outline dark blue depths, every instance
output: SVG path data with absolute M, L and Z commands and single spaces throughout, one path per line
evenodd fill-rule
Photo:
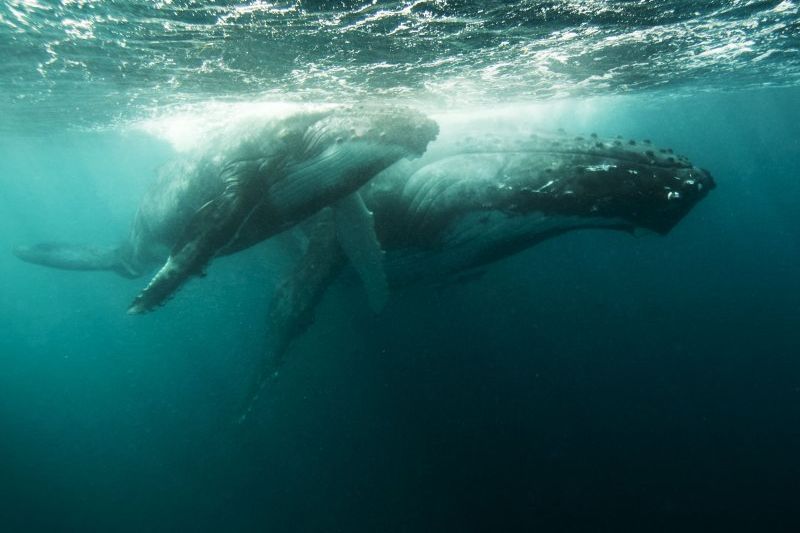
M 371 316 L 359 287 L 338 284 L 326 295 L 313 328 L 293 347 L 288 364 L 243 426 L 231 423 L 263 344 L 267 301 L 273 285 L 288 266 L 270 243 L 216 262 L 206 279 L 191 282 L 168 306 L 144 317 L 125 316 L 124 307 L 141 284 L 105 274 L 54 271 L 20 263 L 9 253 L 0 254 L 0 531 L 525 531 L 688 530 L 791 530 L 800 523 L 796 503 L 800 488 L 800 284 L 798 280 L 800 209 L 800 90 L 778 89 L 673 99 L 654 93 L 623 100 L 585 126 L 604 135 L 648 136 L 685 154 L 714 173 L 719 187 L 665 238 L 591 232 L 562 236 L 497 265 L 471 283 L 399 292 L 381 315 Z M 123 234 L 148 177 L 170 153 L 146 137 L 87 135 L 2 139 L 0 249 L 44 238 L 109 242 Z M 574 116 L 558 124 L 575 130 Z

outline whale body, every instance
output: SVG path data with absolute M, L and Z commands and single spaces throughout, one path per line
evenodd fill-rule
M 164 302 L 191 275 L 201 275 L 214 256 L 233 253 L 277 234 L 332 204 L 351 224 L 350 233 L 365 232 L 368 245 L 375 241 L 370 214 L 352 194 L 375 175 L 404 157 L 419 157 L 438 133 L 438 125 L 418 112 L 399 106 L 340 106 L 317 110 L 304 110 L 273 118 L 258 117 L 228 129 L 190 155 L 163 166 L 156 182 L 141 201 L 128 238 L 121 244 L 109 247 L 50 243 L 16 247 L 15 254 L 25 261 L 62 269 L 110 270 L 135 279 L 157 265 L 162 265 L 151 281 L 130 305 L 129 313 L 145 312 Z M 364 270 L 367 277 L 380 284 L 383 273 Z
M 374 217 L 377 237 L 385 254 L 384 263 L 389 286 L 399 287 L 413 283 L 442 281 L 502 259 L 558 235 L 581 229 L 603 229 L 635 233 L 642 230 L 665 236 L 716 184 L 710 173 L 669 149 L 654 147 L 650 141 L 572 137 L 562 134 L 482 135 L 440 145 L 441 141 L 434 142 L 424 156 L 412 162 L 403 161 L 390 167 L 362 188 L 360 193 Z M 327 288 L 338 278 L 349 262 L 336 240 L 336 217 L 325 210 L 304 225 L 309 241 L 304 255 L 278 287 L 270 303 L 268 323 L 271 330 L 265 355 L 252 383 L 242 413 L 247 413 L 267 380 L 276 374 L 291 343 L 313 322 L 314 310 Z

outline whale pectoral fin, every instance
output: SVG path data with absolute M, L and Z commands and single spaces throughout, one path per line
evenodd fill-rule
M 181 237 L 174 246 L 166 262 L 149 283 L 134 300 L 127 311 L 131 314 L 138 314 L 146 312 L 161 304 L 169 297 L 192 275 L 203 275 L 203 270 L 220 249 L 232 240 L 249 215 L 257 206 L 261 198 L 252 162 L 241 162 L 230 166 L 226 169 L 224 178 L 226 185 L 225 189 L 221 194 L 198 209 L 185 228 Z
M 246 393 L 243 404 L 237 413 L 239 422 L 243 422 L 253 407 L 261 391 L 269 380 L 276 376 L 284 361 L 284 356 L 292 341 L 302 334 L 313 322 L 315 309 L 325 292 L 348 261 L 336 237 L 336 230 L 332 214 L 330 209 L 325 209 L 315 217 L 308 236 L 308 245 L 304 253 L 291 272 L 277 287 L 270 301 L 268 313 L 268 330 L 267 345 L 262 359 Z
M 173 247 L 167 260 L 144 289 L 137 296 L 128 309 L 129 314 L 138 314 L 146 312 L 161 304 L 185 282 L 192 274 L 200 274 L 217 250 L 220 233 L 213 225 L 213 221 L 223 218 L 223 212 L 230 209 L 229 204 L 218 198 L 206 204 L 196 212 L 179 242 Z
M 388 298 L 388 286 L 383 261 L 383 252 L 376 234 L 373 216 L 364 203 L 359 193 L 355 192 L 334 204 L 334 215 L 336 227 L 336 234 L 339 244 L 365 286 L 371 308 L 377 313 L 384 307 Z

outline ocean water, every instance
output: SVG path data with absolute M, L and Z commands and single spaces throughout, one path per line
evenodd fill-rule
M 0 4 L 0 379 L 0 531 L 797 531 L 800 526 L 800 179 L 800 6 L 794 1 L 342 1 L 297 2 L 14 0 Z M 269 382 L 244 424 L 234 420 L 271 330 L 266 313 L 275 287 L 291 268 L 293 256 L 274 240 L 213 262 L 206 277 L 190 281 L 168 305 L 142 317 L 126 315 L 126 306 L 145 282 L 102 272 L 66 272 L 23 263 L 10 252 L 17 244 L 44 241 L 114 243 L 126 235 L 139 200 L 161 165 L 190 147 L 221 119 L 288 102 L 344 103 L 370 101 L 404 103 L 446 120 L 479 116 L 484 123 L 647 138 L 685 154 L 714 175 L 718 187 L 666 236 L 639 236 L 610 232 L 569 232 L 493 265 L 478 280 L 397 290 L 381 313 L 373 315 L 359 286 L 337 282 L 319 303 L 314 324 L 292 346 L 278 378 Z

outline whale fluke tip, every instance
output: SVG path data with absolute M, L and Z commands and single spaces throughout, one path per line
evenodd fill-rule
M 145 314 L 148 309 L 143 305 L 139 302 L 134 302 L 128 307 L 127 312 L 128 315 L 138 315 Z

